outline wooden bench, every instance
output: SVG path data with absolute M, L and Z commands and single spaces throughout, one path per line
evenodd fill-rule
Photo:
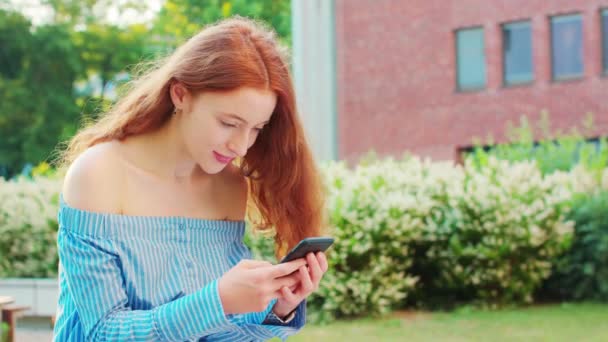
M 7 323 L 9 327 L 8 338 L 7 342 L 14 342 L 16 325 L 18 318 L 23 316 L 26 311 L 30 310 L 30 307 L 25 306 L 11 305 L 7 305 L 2 307 L 2 322 Z

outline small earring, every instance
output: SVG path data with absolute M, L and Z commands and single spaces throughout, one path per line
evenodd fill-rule
M 181 109 L 175 108 L 173 112 L 173 115 L 176 115 L 180 113 L 181 111 Z

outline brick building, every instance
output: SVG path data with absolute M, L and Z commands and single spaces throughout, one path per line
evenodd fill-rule
M 401 155 L 405 150 L 437 159 L 455 159 L 458 149 L 471 145 L 473 137 L 493 136 L 497 141 L 503 141 L 507 121 L 517 122 L 522 114 L 535 121 L 543 109 L 549 111 L 553 128 L 564 129 L 580 124 L 586 113 L 593 112 L 595 120 L 594 135 L 608 135 L 608 0 L 491 0 L 378 0 L 347 0 L 321 1 L 293 0 L 295 67 L 296 83 L 310 135 L 321 152 L 326 157 L 352 160 L 372 149 L 382 154 Z M 301 36 L 313 27 L 335 31 L 335 35 L 325 39 L 322 32 L 313 32 L 309 38 L 319 47 L 314 56 L 301 54 L 307 46 Z M 312 59 L 316 59 L 316 71 L 324 60 L 331 66 L 316 76 L 304 67 Z M 306 115 L 313 112 L 323 112 L 312 125 Z M 334 88 L 318 90 L 320 84 L 330 84 Z M 333 95 L 335 99 L 333 103 L 322 98 Z

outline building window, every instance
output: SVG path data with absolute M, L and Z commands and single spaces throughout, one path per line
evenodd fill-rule
M 551 18 L 551 24 L 552 62 L 552 67 L 553 79 L 557 80 L 581 77 L 584 69 L 583 58 L 582 18 L 577 14 L 573 15 L 556 16 Z
M 608 73 L 608 9 L 606 9 L 602 11 L 602 38 L 603 44 L 602 42 L 603 50 L 603 67 L 604 73 Z
M 486 84 L 486 77 L 483 28 L 472 28 L 470 29 L 462 29 L 456 31 L 457 75 L 457 86 L 459 90 L 472 90 L 484 88 Z
M 507 85 L 526 83 L 533 81 L 533 64 L 532 47 L 531 26 L 530 21 L 517 22 L 505 24 L 502 28 L 503 42 L 503 57 L 504 83 Z

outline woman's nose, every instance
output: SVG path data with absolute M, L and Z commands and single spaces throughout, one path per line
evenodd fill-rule
M 249 140 L 248 133 L 240 133 L 235 136 L 229 143 L 229 149 L 238 156 L 240 157 L 244 157 L 246 153 L 248 148 Z

